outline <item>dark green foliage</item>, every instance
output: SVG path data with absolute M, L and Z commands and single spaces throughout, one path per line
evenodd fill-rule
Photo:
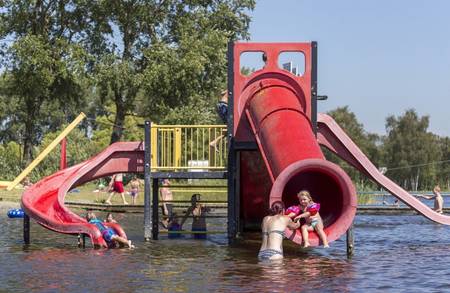
M 327 113 L 334 118 L 339 125 L 355 143 L 368 157 L 377 167 L 379 165 L 380 155 L 378 145 L 380 141 L 379 135 L 367 133 L 364 129 L 362 124 L 358 122 L 355 114 L 348 109 L 348 105 L 344 107 L 341 107 Z M 325 151 L 326 157 L 333 162 L 341 166 L 353 180 L 359 190 L 368 190 L 373 189 L 377 186 L 370 181 L 367 177 L 345 162 L 328 151 Z
M 405 112 L 403 116 L 397 117 L 391 116 L 386 119 L 386 126 L 387 134 L 383 148 L 384 150 L 384 162 L 388 168 L 388 176 L 395 178 L 397 182 L 405 188 L 413 190 L 422 189 L 431 189 L 440 180 L 437 178 L 439 165 L 430 163 L 437 162 L 442 160 L 442 150 L 440 146 L 438 137 L 427 131 L 429 124 L 429 116 L 419 117 L 414 109 L 410 109 Z

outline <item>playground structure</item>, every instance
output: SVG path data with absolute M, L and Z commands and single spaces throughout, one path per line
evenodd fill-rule
M 317 113 L 317 43 L 235 43 L 229 45 L 228 92 L 229 99 L 228 120 L 228 129 L 226 133 L 218 126 L 205 126 L 216 130 L 183 130 L 184 126 L 161 127 L 145 122 L 145 142 L 123 142 L 115 143 L 93 158 L 44 178 L 25 191 L 21 202 L 26 214 L 45 227 L 61 233 L 88 235 L 95 246 L 106 246 L 97 228 L 75 214 L 64 205 L 65 194 L 71 189 L 86 182 L 120 172 L 145 173 L 144 239 L 157 238 L 158 228 L 158 179 L 163 178 L 228 178 L 228 238 L 232 243 L 238 233 L 258 228 L 270 204 L 281 199 L 287 206 L 297 204 L 296 195 L 299 190 L 306 189 L 310 191 L 315 201 L 321 204 L 321 215 L 324 221 L 326 233 L 330 242 L 337 239 L 350 229 L 356 212 L 357 201 L 355 188 L 349 177 L 341 168 L 325 159 L 320 146 L 326 147 L 360 171 L 368 176 L 403 202 L 429 219 L 442 224 L 450 225 L 450 217 L 436 213 L 379 172 L 376 168 L 342 130 L 330 116 Z M 305 73 L 299 77 L 279 67 L 277 60 L 281 52 L 301 52 L 305 57 Z M 263 52 L 267 62 L 264 67 L 248 76 L 240 75 L 240 57 L 243 52 Z M 299 245 L 302 241 L 300 231 L 287 231 L 287 237 Z M 320 245 L 316 233 L 310 233 L 310 241 L 313 246 Z M 171 143 L 174 151 L 162 152 Z M 227 159 L 227 172 L 223 171 Z M 197 164 L 206 160 L 208 164 Z

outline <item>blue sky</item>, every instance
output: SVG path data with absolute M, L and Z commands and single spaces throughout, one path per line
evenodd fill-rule
M 325 112 L 347 104 L 367 131 L 385 135 L 385 118 L 390 115 L 401 116 L 406 109 L 414 108 L 420 116 L 430 115 L 430 131 L 443 136 L 450 136 L 450 125 L 449 121 L 450 101 L 450 1 L 440 0 L 427 1 L 411 0 L 376 0 L 359 1 L 342 0 L 338 1 L 328 0 L 258 0 L 255 9 L 252 13 L 252 22 L 250 26 L 251 41 L 257 42 L 318 41 L 318 70 L 319 94 L 329 95 L 329 100 L 319 102 L 319 112 Z

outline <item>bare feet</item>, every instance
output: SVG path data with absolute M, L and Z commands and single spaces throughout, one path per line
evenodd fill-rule
M 306 248 L 310 246 L 310 243 L 309 242 L 305 242 L 303 245 L 303 248 Z
M 324 244 L 324 248 L 329 248 L 330 246 L 328 244 Z
M 104 202 L 107 203 L 105 204 L 112 205 L 111 201 L 108 200 Z
M 123 204 L 126 205 L 130 204 L 129 203 L 125 201 Z
M 136 247 L 132 244 L 131 240 L 128 240 L 128 247 L 129 249 L 133 249 Z

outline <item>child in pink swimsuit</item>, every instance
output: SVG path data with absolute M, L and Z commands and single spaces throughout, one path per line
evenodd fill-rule
M 320 203 L 314 203 L 310 194 L 308 191 L 304 190 L 305 191 L 300 191 L 297 196 L 301 205 L 291 206 L 286 210 L 285 215 L 289 216 L 296 222 L 301 220 L 302 218 L 305 219 L 305 223 L 301 227 L 301 231 L 303 239 L 303 247 L 310 247 L 309 238 L 309 232 L 314 230 L 318 234 L 325 248 L 329 247 L 327 237 L 323 229 L 323 222 L 321 218 L 319 213 L 320 207 Z

